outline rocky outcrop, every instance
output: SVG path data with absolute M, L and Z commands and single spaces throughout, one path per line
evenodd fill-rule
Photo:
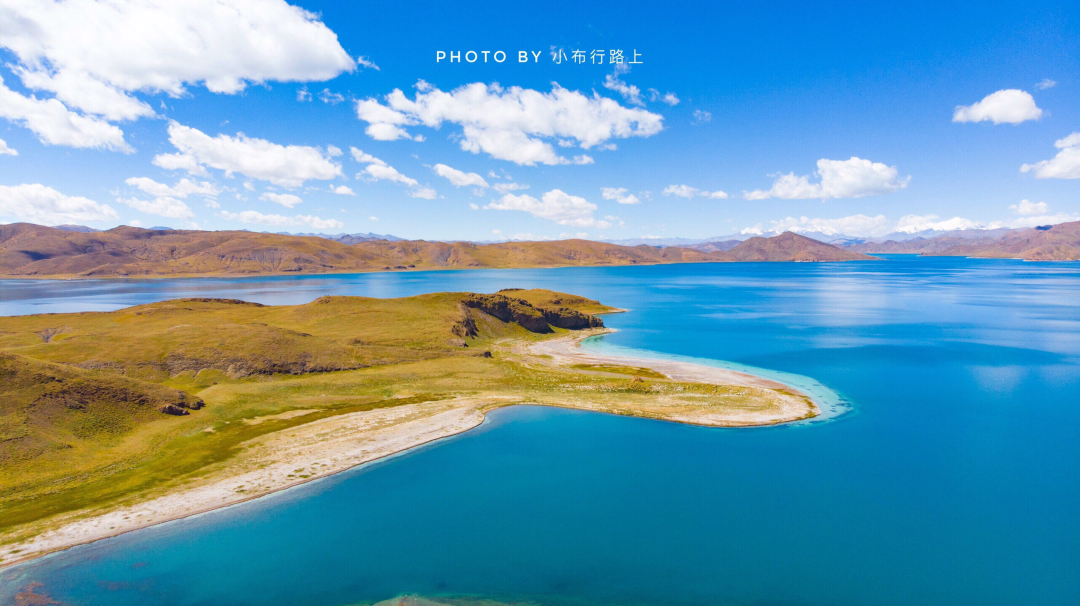
M 555 309 L 545 308 L 540 308 L 543 315 L 548 324 L 555 327 L 573 330 L 577 330 L 591 328 L 603 327 L 603 322 L 599 317 L 588 314 L 566 307 L 560 307 Z
M 532 332 L 541 333 L 552 332 L 551 326 L 574 330 L 604 326 L 600 318 L 567 307 L 549 308 L 536 307 L 522 299 L 510 297 L 500 294 L 485 295 L 481 294 L 471 294 L 462 299 L 461 304 L 464 308 L 478 310 L 505 322 L 514 322 Z M 476 336 L 476 322 L 466 313 L 463 318 L 454 328 L 454 334 L 461 336 Z

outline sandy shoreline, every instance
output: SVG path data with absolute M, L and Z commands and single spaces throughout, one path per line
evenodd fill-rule
M 103 512 L 74 512 L 20 530 L 20 534 L 40 533 L 23 540 L 0 546 L 0 568 L 30 560 L 46 554 L 249 501 L 415 448 L 430 442 L 465 432 L 481 424 L 489 410 L 515 404 L 536 404 L 663 419 L 691 424 L 722 427 L 773 425 L 817 416 L 819 409 L 807 397 L 780 383 L 748 374 L 685 362 L 588 354 L 577 348 L 582 339 L 612 330 L 596 329 L 525 345 L 515 343 L 509 351 L 526 363 L 566 367 L 576 363 L 649 368 L 678 381 L 783 391 L 772 395 L 767 409 L 725 409 L 718 412 L 682 411 L 678 407 L 663 409 L 673 398 L 657 397 L 657 410 L 618 409 L 585 396 L 566 396 L 559 399 L 514 397 L 499 395 L 454 398 L 332 416 L 253 439 L 228 467 L 163 494 L 142 496 L 142 500 L 118 504 Z

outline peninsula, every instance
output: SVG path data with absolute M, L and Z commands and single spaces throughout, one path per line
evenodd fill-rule
M 556 406 L 714 426 L 768 425 L 813 417 L 820 411 L 808 397 L 776 382 L 726 370 L 660 361 L 626 361 L 581 354 L 574 345 L 582 338 L 608 331 L 598 314 L 622 311 L 582 297 L 543 290 L 507 290 L 496 294 L 438 293 L 399 299 L 323 297 L 305 305 L 269 306 L 228 299 L 180 299 L 101 313 L 51 314 L 0 318 L 0 565 L 263 495 L 476 427 L 490 409 L 517 404 Z

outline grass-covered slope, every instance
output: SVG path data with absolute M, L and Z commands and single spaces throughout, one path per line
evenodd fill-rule
M 446 392 L 506 379 L 499 362 L 491 358 L 490 345 L 501 338 L 526 338 L 571 326 L 589 327 L 603 324 L 591 314 L 610 310 L 596 301 L 542 290 L 516 291 L 500 294 L 440 293 L 393 300 L 352 297 L 323 297 L 302 306 L 269 306 L 222 299 L 183 299 L 138 306 L 107 313 L 54 314 L 0 318 L 0 528 L 48 514 L 97 503 L 156 486 L 220 463 L 234 454 L 237 444 L 294 422 L 287 420 L 250 426 L 241 421 L 300 408 L 331 416 L 374 406 L 397 406 L 422 392 L 421 398 L 446 398 Z M 512 308 L 518 316 L 499 317 L 486 312 Z M 314 382 L 296 381 L 305 377 L 325 377 Z

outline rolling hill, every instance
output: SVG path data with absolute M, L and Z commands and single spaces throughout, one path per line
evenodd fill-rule
M 747 240 L 728 251 L 640 245 L 626 246 L 583 240 L 478 244 L 466 242 L 395 241 L 373 240 L 350 243 L 319 237 L 232 231 L 151 230 L 124 226 L 101 232 L 78 232 L 21 223 L 0 226 L 0 275 L 12 277 L 140 277 L 291 274 L 296 273 L 337 273 L 423 269 L 446 269 L 587 266 L 748 261 L 840 261 L 870 258 L 864 255 L 791 234 Z

